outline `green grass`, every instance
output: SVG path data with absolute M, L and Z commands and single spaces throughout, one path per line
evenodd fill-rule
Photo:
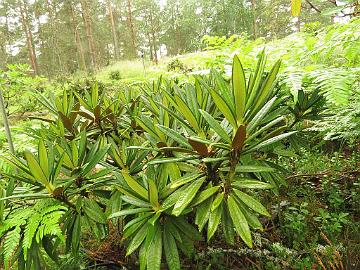
M 110 76 L 112 72 L 119 72 L 120 74 L 121 80 L 131 80 L 129 81 L 138 80 L 142 80 L 150 78 L 154 78 L 160 76 L 164 71 L 160 66 L 156 66 L 151 63 L 152 62 L 146 61 L 144 70 L 144 65 L 141 59 L 137 59 L 135 60 L 125 60 L 119 61 L 113 64 L 102 69 L 96 74 L 96 78 L 101 81 L 106 82 L 112 82 L 111 76 Z

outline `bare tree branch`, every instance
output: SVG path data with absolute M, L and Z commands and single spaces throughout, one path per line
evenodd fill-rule
M 316 11 L 316 12 L 321 13 L 321 10 L 315 6 L 308 0 L 305 1 L 310 5 L 310 7 Z

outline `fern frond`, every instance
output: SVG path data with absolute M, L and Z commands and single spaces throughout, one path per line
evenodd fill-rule
M 16 226 L 16 225 L 12 223 L 7 220 L 5 221 L 1 224 L 0 225 L 0 238 L 2 238 L 7 232 L 7 231 Z
M 27 250 L 31 247 L 33 239 L 35 235 L 42 218 L 41 214 L 37 213 L 36 213 L 30 217 L 26 225 L 24 234 L 23 245 L 22 245 L 24 253 L 24 258 L 27 258 Z
M 328 101 L 338 106 L 341 105 L 345 105 L 348 103 L 349 99 L 353 92 L 353 85 L 355 84 L 356 78 L 352 69 L 336 68 L 330 68 L 326 69 L 318 69 L 312 72 L 311 72 L 310 76 L 313 80 L 314 83 L 317 83 L 321 93 L 326 97 Z
M 16 226 L 13 230 L 7 232 L 4 243 L 3 249 L 4 259 L 5 265 L 7 265 L 18 247 L 21 236 L 21 228 L 20 226 Z

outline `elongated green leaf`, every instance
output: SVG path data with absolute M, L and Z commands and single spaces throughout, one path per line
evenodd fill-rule
M 274 65 L 273 67 L 267 76 L 263 85 L 262 84 L 260 95 L 257 100 L 254 109 L 254 111 L 258 111 L 256 110 L 264 103 L 271 93 L 274 88 L 276 81 L 277 75 L 280 68 L 281 62 L 279 59 Z
M 141 197 L 146 200 L 148 200 L 148 194 L 147 190 L 136 181 L 128 172 L 123 170 L 121 173 L 124 178 L 124 179 L 129 186 L 135 193 Z
M 48 180 L 42 169 L 31 152 L 26 150 L 24 153 L 25 157 L 27 161 L 28 166 L 31 173 L 37 181 L 47 187 L 50 187 L 51 185 Z
M 164 227 L 167 231 L 167 232 L 171 233 L 175 239 L 177 241 L 181 243 L 182 241 L 181 234 L 179 230 L 173 223 L 171 219 L 168 219 L 167 222 L 166 221 Z
M 186 175 L 176 180 L 175 180 L 169 184 L 169 188 L 174 189 L 187 183 L 196 179 L 202 175 L 198 173 L 193 173 L 195 174 Z
M 232 197 L 234 195 L 229 195 L 227 202 L 228 202 L 228 207 L 231 218 L 235 227 L 236 232 L 237 232 L 245 243 L 246 243 L 251 249 L 253 245 L 252 243 L 252 239 L 248 223 L 244 215 L 236 202 Z
M 207 188 L 207 189 L 202 191 L 196 196 L 191 205 L 193 207 L 201 203 L 217 192 L 219 190 L 220 186 L 215 186 L 213 187 Z
M 253 165 L 237 165 L 235 169 L 237 173 L 238 172 L 244 173 L 253 172 L 270 172 L 274 171 L 274 168 L 265 166 Z M 219 169 L 222 171 L 229 171 L 229 168 L 227 167 L 225 168 Z
M 122 216 L 135 214 L 139 213 L 148 212 L 152 210 L 149 208 L 133 208 L 135 209 L 130 209 L 122 210 L 118 212 L 116 212 L 110 215 L 109 218 L 113 218 Z
M 246 205 L 253 210 L 263 215 L 270 217 L 270 215 L 264 206 L 257 200 L 247 194 L 236 189 L 233 189 L 233 190 L 238 198 Z
M 263 227 L 257 216 L 252 212 L 251 211 L 248 207 L 241 202 L 239 204 L 240 208 L 244 215 L 249 225 L 252 229 L 258 229 L 261 231 L 263 231 Z
M 200 232 L 202 231 L 205 225 L 209 218 L 211 210 L 211 206 L 213 202 L 213 198 L 210 198 L 208 199 L 198 206 L 196 210 L 195 223 L 197 225 Z
M 235 129 L 237 127 L 237 123 L 232 111 L 225 101 L 224 100 L 217 92 L 213 90 L 209 90 L 212 97 L 217 107 L 224 116 Z
M 73 252 L 77 252 L 79 251 L 81 232 L 81 215 L 79 214 L 77 214 L 75 218 L 74 224 L 72 229 L 71 240 L 71 244 L 72 250 Z
M 254 151 L 272 144 L 276 142 L 284 139 L 296 133 L 298 131 L 293 131 L 286 133 L 273 137 L 258 144 L 254 147 L 250 149 L 247 151 L 246 152 Z
M 196 195 L 201 186 L 205 179 L 205 177 L 201 177 L 203 178 L 198 179 L 189 185 L 181 194 L 173 209 L 172 214 L 176 216 L 179 216 L 183 211 L 191 202 Z
M 264 182 L 256 180 L 248 179 L 235 178 L 235 180 L 232 184 L 232 186 L 239 188 L 258 189 L 270 189 L 274 187 L 271 184 Z
M 274 103 L 276 99 L 276 97 L 274 97 L 264 105 L 254 117 L 249 123 L 247 126 L 247 131 L 250 135 L 251 134 L 261 121 L 267 114 L 271 108 Z
M 42 170 L 47 178 L 48 178 L 50 173 L 49 170 L 49 165 L 48 154 L 46 149 L 45 144 L 43 140 L 40 140 L 39 145 L 38 154 L 39 152 L 39 164 L 42 169 Z
M 136 120 L 137 124 L 142 128 L 149 134 L 153 137 L 158 140 L 160 140 L 159 134 L 157 132 L 152 122 L 148 119 L 144 117 L 143 118 L 137 117 Z
M 126 256 L 127 256 L 133 253 L 143 242 L 144 241 L 147 234 L 148 225 L 144 224 L 141 228 L 135 235 L 131 241 L 128 247 L 127 246 Z
M 123 231 L 126 231 L 127 229 L 135 224 L 139 223 L 140 222 L 144 222 L 140 224 L 146 223 L 145 222 L 146 220 L 154 214 L 151 212 L 147 212 L 145 213 L 144 213 L 135 218 L 132 219 L 127 223 L 126 224 L 123 228 Z
M 254 102 L 259 93 L 260 89 L 260 84 L 262 80 L 265 63 L 265 52 L 264 50 L 259 54 L 258 59 L 256 70 L 254 74 L 253 80 L 250 82 L 248 92 L 248 97 L 246 105 L 246 110 L 247 110 L 253 107 L 255 102 Z
M 176 106 L 183 116 L 195 130 L 199 132 L 200 130 L 196 119 L 193 113 L 189 108 L 187 105 L 179 96 L 175 95 L 175 98 Z
M 108 151 L 108 150 L 110 146 L 111 145 L 106 146 L 97 151 L 97 152 L 85 166 L 82 170 L 81 173 L 83 176 L 86 176 L 104 157 Z
M 165 255 L 167 264 L 169 268 L 169 270 L 180 270 L 180 261 L 178 251 L 174 237 L 167 228 L 166 226 L 165 226 L 163 234 L 163 238 Z
M 147 217 L 140 221 L 131 225 L 125 230 L 123 232 L 123 236 L 125 239 L 128 238 L 132 237 L 135 233 L 137 233 L 140 228 L 148 221 L 149 217 L 148 215 Z M 148 226 L 148 231 L 149 229 L 149 228 L 153 228 L 153 226 Z M 143 214 L 148 214 L 148 212 L 147 212 Z
M 262 127 L 258 130 L 252 134 L 247 138 L 246 142 L 248 142 L 255 138 L 263 132 L 264 132 L 270 128 L 284 120 L 285 118 L 284 116 L 280 116 L 269 123 Z
M 83 208 L 87 216 L 91 219 L 98 223 L 106 224 L 106 222 L 107 220 L 102 208 L 93 200 L 88 199 L 86 200 Z
M 162 233 L 160 228 L 158 227 L 148 251 L 147 264 L 147 269 L 150 270 L 160 270 L 162 253 Z
M 222 204 L 220 204 L 215 210 L 210 213 L 208 224 L 207 237 L 207 241 L 210 241 L 217 229 L 221 219 L 222 213 Z
M 166 158 L 158 158 L 153 160 L 147 163 L 150 165 L 161 164 L 170 163 L 185 162 L 183 161 L 193 160 L 199 158 L 196 156 L 190 156 L 186 157 L 182 157 Z
M 236 54 L 233 59 L 232 74 L 232 83 L 234 99 L 235 102 L 236 118 L 238 124 L 242 124 L 243 122 L 243 118 L 245 113 L 246 97 L 246 83 L 245 74 L 241 63 L 240 60 Z
M 155 182 L 151 179 L 148 180 L 149 186 L 149 200 L 153 208 L 159 208 L 158 195 L 158 191 Z
M 224 193 L 222 192 L 223 193 L 219 193 L 215 198 L 212 204 L 211 208 L 211 212 L 212 212 L 219 207 L 219 206 L 222 202 L 224 197 Z
M 227 133 L 221 126 L 218 122 L 218 121 L 213 118 L 210 114 L 203 110 L 199 110 L 202 115 L 206 121 L 207 121 L 210 126 L 222 139 L 228 143 L 231 143 L 231 140 L 228 134 Z
M 234 239 L 235 235 L 234 226 L 231 218 L 229 212 L 227 204 L 224 203 L 223 205 L 222 218 L 222 227 L 224 235 L 225 241 L 229 244 L 233 245 L 234 243 Z
M 140 199 L 134 197 L 132 196 L 124 195 L 120 197 L 122 198 L 121 199 L 126 202 L 130 204 L 131 205 L 137 206 L 143 208 L 149 208 L 151 207 L 150 203 L 144 201 Z
M 178 143 L 188 148 L 190 148 L 191 147 L 187 141 L 185 137 L 182 136 L 177 132 L 172 129 L 169 128 L 162 125 L 157 125 L 158 128 L 165 134 L 169 137 L 171 138 Z

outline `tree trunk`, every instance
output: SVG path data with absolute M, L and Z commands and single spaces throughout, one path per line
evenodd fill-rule
M 56 20 L 56 15 L 57 13 L 55 4 L 49 0 L 46 0 L 46 8 L 48 12 L 51 32 L 50 38 L 52 46 L 53 59 L 55 60 L 56 58 L 55 68 L 59 68 L 61 72 L 62 70 L 63 72 L 63 66 L 61 58 L 59 44 L 57 36 L 58 30 Z M 55 66 L 51 67 L 54 68 L 54 67 Z
M 98 69 L 97 68 L 97 64 L 96 53 L 95 43 L 93 38 L 93 34 L 91 22 L 88 5 L 86 0 L 81 0 L 81 5 L 82 13 L 84 21 L 86 31 L 87 35 L 88 44 L 91 58 L 91 63 L 94 70 Z
M 154 26 L 153 15 L 151 9 L 150 10 L 150 15 L 151 31 L 152 42 L 153 50 L 153 60 L 157 66 L 158 62 L 157 51 L 156 39 Z
M 300 14 L 297 18 L 296 27 L 297 27 L 297 31 L 300 32 L 301 30 L 301 21 Z
M 8 58 L 11 57 L 12 53 L 12 43 L 10 37 L 9 23 L 8 4 L 6 3 L 4 3 L 5 11 L 4 18 L 5 16 L 4 34 L 5 38 L 3 41 L 2 47 L 4 55 L 3 63 L 4 67 L 8 64 Z M 10 52 L 8 55 L 7 50 L 11 51 Z
M 253 22 L 252 20 L 253 28 L 253 37 L 255 41 L 257 38 L 257 24 L 256 19 L 257 21 L 256 8 L 256 2 L 255 0 L 251 0 L 252 8 Z
M 150 60 L 153 61 L 154 57 L 153 51 L 152 40 L 149 32 L 147 32 L 147 36 L 149 44 L 150 54 Z
M 24 32 L 26 36 L 26 39 L 30 63 L 35 75 L 38 75 L 38 66 L 36 58 L 36 54 L 34 49 L 33 38 L 30 26 L 29 27 L 28 13 L 27 8 L 24 1 L 20 1 L 20 6 L 21 20 Z
M 128 22 L 128 26 L 130 30 L 132 46 L 132 57 L 136 57 L 137 53 L 136 37 L 134 24 L 133 22 L 133 18 L 132 9 L 131 0 L 127 0 L 127 10 L 128 16 L 127 20 Z
M 80 64 L 79 63 L 80 68 L 86 72 L 87 72 L 87 70 L 84 52 L 80 36 L 78 29 L 78 25 L 75 12 L 72 1 L 69 1 L 69 6 L 71 14 L 73 29 L 75 41 L 77 49 L 78 56 Z
M 117 38 L 116 28 L 113 13 L 113 8 L 112 8 L 110 0 L 107 0 L 107 4 L 109 15 L 109 17 L 112 29 L 113 42 L 114 48 L 114 55 L 116 60 L 119 59 L 118 39 Z

